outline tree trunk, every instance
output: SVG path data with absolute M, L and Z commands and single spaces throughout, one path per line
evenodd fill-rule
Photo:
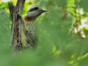
M 12 3 L 8 3 L 8 5 L 10 12 L 12 20 L 12 28 L 11 26 L 12 34 L 12 51 L 19 51 L 22 47 L 21 38 L 20 40 L 21 36 L 20 33 L 21 35 L 20 31 L 21 33 L 21 24 L 22 18 L 21 17 L 23 9 L 23 8 L 25 1 L 26 0 L 17 0 L 17 2 L 16 6 L 12 6 L 14 5 Z

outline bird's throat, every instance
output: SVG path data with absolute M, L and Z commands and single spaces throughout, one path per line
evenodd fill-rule
M 24 18 L 25 22 L 32 21 L 33 19 L 33 17 L 28 17 L 28 16 Z

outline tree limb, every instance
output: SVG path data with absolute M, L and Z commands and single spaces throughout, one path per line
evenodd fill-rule
M 12 3 L 8 3 L 8 5 L 12 19 L 12 51 L 16 50 L 16 51 L 21 49 L 22 48 L 20 36 L 21 36 L 20 33 L 21 35 L 20 31 L 21 33 L 21 24 L 22 18 L 21 17 L 23 8 L 25 1 L 26 0 L 18 0 L 15 8 L 15 5 L 14 7 Z

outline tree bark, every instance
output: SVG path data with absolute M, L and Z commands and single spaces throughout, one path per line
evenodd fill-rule
M 19 51 L 22 47 L 21 38 L 20 40 L 21 36 L 20 33 L 21 35 L 20 31 L 21 33 L 21 24 L 22 18 L 21 17 L 23 9 L 23 8 L 25 1 L 26 0 L 17 0 L 17 2 L 16 6 L 12 6 L 14 5 L 12 3 L 8 3 L 8 5 L 10 12 L 12 20 L 12 28 L 11 26 L 12 34 L 12 51 Z

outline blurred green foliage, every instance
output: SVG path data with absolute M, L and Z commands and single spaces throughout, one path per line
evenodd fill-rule
M 44 14 L 41 15 L 37 20 L 39 31 L 39 40 L 38 45 L 36 49 L 30 49 L 22 50 L 24 51 L 17 54 L 12 55 L 11 52 L 11 22 L 10 14 L 8 8 L 8 2 L 3 2 L 0 0 L 0 66 L 88 66 L 88 62 L 87 64 L 88 58 L 88 7 L 87 9 L 88 4 L 88 0 L 26 0 L 26 2 L 24 5 L 23 13 L 22 18 L 26 14 L 29 6 L 37 4 L 42 8 L 47 10 L 48 12 Z M 11 0 L 15 6 L 17 0 Z

